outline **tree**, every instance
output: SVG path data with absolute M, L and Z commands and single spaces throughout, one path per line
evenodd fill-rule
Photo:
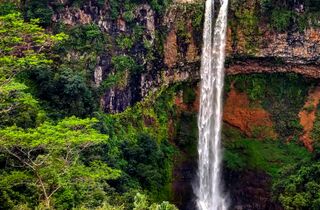
M 320 193 L 319 195 L 320 187 L 320 165 L 318 161 L 313 159 L 311 162 L 307 161 L 302 161 L 296 164 L 286 168 L 281 171 L 279 179 L 276 180 L 273 187 L 274 189 L 274 194 L 278 200 L 283 206 L 285 210 L 298 209 L 305 210 L 310 209 L 315 210 L 320 208 Z
M 103 190 L 97 183 L 102 183 L 108 180 L 120 177 L 120 171 L 112 169 L 105 164 L 99 161 L 92 161 L 89 165 L 85 165 L 79 160 L 80 154 L 90 146 L 104 142 L 108 139 L 108 136 L 101 134 L 92 127 L 98 121 L 94 119 L 80 119 L 72 117 L 63 120 L 56 125 L 46 122 L 36 128 L 32 128 L 24 130 L 15 126 L 6 128 L 0 131 L 0 151 L 7 155 L 7 162 L 9 162 L 13 170 L 5 174 L 2 174 L 2 181 L 5 178 L 9 180 L 19 175 L 24 185 L 37 192 L 40 198 L 39 202 L 49 209 L 54 206 L 54 201 L 58 202 L 66 199 L 65 196 L 71 196 L 72 198 L 68 200 L 67 210 L 72 204 L 72 200 L 75 200 L 74 195 L 78 194 L 78 203 L 91 196 L 92 192 L 99 190 L 103 195 Z M 13 186 L 9 185 L 7 189 L 11 187 L 11 192 Z M 60 193 L 60 197 L 55 195 Z M 24 170 L 23 174 L 20 170 Z M 29 180 L 25 182 L 22 180 Z
M 154 204 L 149 205 L 149 203 L 146 195 L 139 193 L 137 193 L 134 199 L 134 206 L 133 210 L 178 210 L 175 206 L 166 201 L 165 201 L 160 204 L 152 203 Z
M 36 118 L 38 110 L 37 102 L 31 95 L 26 92 L 27 87 L 21 81 L 17 79 L 17 75 L 22 72 L 29 69 L 50 64 L 53 61 L 49 59 L 47 55 L 51 47 L 57 43 L 67 38 L 65 34 L 62 33 L 54 35 L 45 33 L 44 29 L 39 26 L 37 19 L 33 19 L 29 22 L 25 22 L 19 13 L 14 13 L 0 16 L 0 114 L 3 116 L 0 125 L 12 125 L 13 123 L 11 119 L 15 116 L 21 117 L 22 121 L 28 118 Z

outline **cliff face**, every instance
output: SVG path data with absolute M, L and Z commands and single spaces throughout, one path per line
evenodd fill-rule
M 141 68 L 138 72 L 129 72 L 126 78 L 126 84 L 120 88 L 116 86 L 106 89 L 104 94 L 101 98 L 101 104 L 106 112 L 118 112 L 140 100 L 157 87 L 180 81 L 193 80 L 199 79 L 199 72 L 202 37 L 202 22 L 204 5 L 202 1 L 180 0 L 169 5 L 164 12 L 157 11 L 147 2 L 135 5 L 129 12 L 120 8 L 116 16 L 112 16 L 112 1 L 98 5 L 94 0 L 86 2 L 77 8 L 67 1 L 61 2 L 63 7 L 56 11 L 52 18 L 54 22 L 61 22 L 71 27 L 77 24 L 95 24 L 110 38 L 108 43 L 111 47 L 99 56 L 94 74 L 94 81 L 98 87 L 106 79 L 117 72 L 111 61 L 111 57 L 117 55 L 127 55 L 133 57 Z M 320 78 L 320 71 L 318 65 L 320 61 L 320 28 L 311 27 L 302 31 L 294 30 L 282 32 L 277 32 L 262 22 L 257 21 L 250 25 L 250 19 L 244 15 L 237 14 L 242 13 L 251 15 L 253 9 L 258 6 L 258 2 L 252 1 L 243 4 L 250 5 L 239 12 L 232 9 L 232 4 L 230 11 L 227 50 L 227 74 L 233 74 L 263 72 L 271 73 L 278 72 L 295 72 L 309 77 Z M 121 41 L 119 37 L 130 37 L 135 36 L 136 28 L 140 28 L 139 37 L 129 46 L 121 46 Z M 127 16 L 130 11 L 129 21 Z
M 227 49 L 227 66 L 226 70 L 227 74 L 259 73 L 264 72 L 268 73 L 283 72 L 292 72 L 315 78 L 320 78 L 319 64 L 320 60 L 319 54 L 320 52 L 320 29 L 315 27 L 307 28 L 302 31 L 295 30 L 282 32 L 275 31 L 264 23 L 257 20 L 256 25 L 246 25 L 248 20 L 243 20 L 243 17 L 238 17 L 231 13 L 229 19 L 229 23 Z M 165 44 L 165 64 L 170 68 L 175 68 L 180 69 L 187 64 L 195 64 L 198 68 L 201 50 L 201 30 L 195 31 L 194 27 L 192 27 L 193 17 L 188 15 L 192 11 L 188 11 L 188 6 L 184 5 L 173 5 L 167 14 L 169 22 L 169 31 Z M 181 16 L 185 23 L 185 34 L 181 34 Z M 187 38 L 183 44 L 179 43 L 183 35 Z
M 105 1 L 88 0 L 75 7 L 72 1 L 65 0 L 57 2 L 60 6 L 54 10 L 52 21 L 57 24 L 62 23 L 71 28 L 80 25 L 97 25 L 108 41 L 96 59 L 94 70 L 91 77 L 95 87 L 101 89 L 100 105 L 104 112 L 109 113 L 121 112 L 165 86 L 182 83 L 196 91 L 199 75 L 202 39 L 202 28 L 204 5 L 204 1 L 188 0 L 176 0 L 172 3 L 167 5 L 154 5 L 148 1 L 138 1 L 133 4 L 113 0 Z M 227 125 L 239 129 L 245 136 L 259 140 L 266 138 L 274 139 L 278 137 L 290 141 L 295 134 L 291 126 L 292 115 L 297 114 L 297 110 L 301 111 L 300 118 L 301 124 L 304 128 L 304 134 L 300 136 L 305 146 L 312 150 L 310 136 L 310 126 L 305 122 L 314 117 L 318 100 L 312 112 L 304 112 L 301 103 L 308 92 L 302 88 L 298 90 L 294 89 L 293 95 L 303 92 L 297 107 L 292 108 L 291 98 L 286 98 L 278 95 L 274 96 L 269 93 L 285 91 L 286 85 L 265 91 L 266 98 L 256 98 L 254 90 L 248 93 L 233 85 L 238 80 L 229 75 L 260 73 L 295 73 L 311 79 L 320 79 L 320 28 L 313 26 L 302 28 L 296 28 L 293 24 L 288 26 L 288 30 L 276 30 L 263 18 L 259 19 L 255 16 L 260 5 L 260 1 L 254 0 L 245 0 L 240 8 L 231 0 L 229 19 L 227 49 L 226 73 L 230 76 L 231 83 L 226 84 L 228 90 L 226 95 L 224 120 Z M 173 186 L 173 198 L 176 204 L 182 209 L 193 209 L 192 183 L 195 177 L 196 163 L 196 131 L 192 136 L 188 136 L 188 132 L 196 127 L 196 117 L 199 93 L 195 95 L 195 100 L 191 104 L 186 103 L 178 92 L 175 102 L 179 110 L 177 118 L 172 120 L 170 126 L 173 131 L 171 142 L 180 150 L 181 157 L 176 157 L 175 164 Z M 272 202 L 270 189 L 271 179 L 269 174 L 255 168 L 238 172 L 226 170 L 225 177 L 233 207 L 237 209 L 281 209 L 277 202 Z M 271 78 L 262 78 L 262 89 L 277 84 L 278 80 Z M 303 80 L 298 80 L 291 86 L 297 86 Z M 261 78 L 250 78 L 261 83 Z M 289 119 L 285 122 L 281 121 L 280 117 Z M 303 15 L 304 11 L 299 11 L 299 15 Z M 310 101 L 305 106 L 314 103 Z M 189 138 L 191 142 L 184 142 Z

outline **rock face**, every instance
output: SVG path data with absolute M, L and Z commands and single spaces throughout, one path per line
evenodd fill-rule
M 62 22 L 67 25 L 72 26 L 79 24 L 97 24 L 103 32 L 110 36 L 113 50 L 102 54 L 96 68 L 95 75 L 95 82 L 98 86 L 115 72 L 111 62 L 111 57 L 115 55 L 127 55 L 137 58 L 137 63 L 142 66 L 143 71 L 130 74 L 128 78 L 127 87 L 123 88 L 112 87 L 105 90 L 105 94 L 101 97 L 104 111 L 113 113 L 122 111 L 127 107 L 138 101 L 162 85 L 182 81 L 199 79 L 200 58 L 202 39 L 202 20 L 204 3 L 196 0 L 175 0 L 164 14 L 159 14 L 147 3 L 142 3 L 135 7 L 132 16 L 134 25 L 124 19 L 125 12 L 120 12 L 116 19 L 111 18 L 109 0 L 100 6 L 93 0 L 89 0 L 79 7 L 71 7 L 68 1 L 63 2 L 64 7 L 55 13 L 52 18 L 53 22 Z M 254 50 L 247 50 L 245 42 L 246 37 L 244 32 L 230 24 L 228 31 L 227 56 L 228 63 L 226 70 L 227 74 L 252 73 L 294 72 L 315 78 L 320 78 L 320 28 L 310 28 L 300 32 L 276 33 L 264 26 L 259 29 L 261 33 L 257 36 Z M 133 36 L 133 32 L 135 25 L 142 28 L 142 38 L 131 49 L 123 50 L 116 46 L 116 39 L 121 35 Z M 157 52 L 152 55 L 157 59 L 148 59 L 150 52 L 145 45 Z M 162 36 L 162 45 L 159 41 Z M 237 39 L 232 38 L 237 34 Z M 234 17 L 230 17 L 231 23 Z
M 233 201 L 229 209 L 238 210 L 281 210 L 283 209 L 279 204 L 275 203 L 271 200 L 271 192 L 270 188 L 271 182 L 271 178 L 266 174 L 262 172 L 256 171 L 247 170 L 240 173 L 231 171 L 224 171 L 225 182 L 226 183 L 226 188 L 230 190 L 229 199 Z
M 260 106 L 258 104 L 254 105 L 250 105 L 249 99 L 245 93 L 237 93 L 235 89 L 231 87 L 231 91 L 229 93 L 224 105 L 224 113 L 223 120 L 230 125 L 237 128 L 250 137 L 254 136 L 257 138 L 276 138 L 276 134 L 273 130 L 273 124 L 270 117 L 269 113 Z
M 232 64 L 227 64 L 226 71 L 226 73 L 232 75 L 239 74 L 262 73 L 295 73 L 303 75 L 307 77 L 314 78 L 320 78 L 320 68 L 318 64 L 299 64 L 287 63 L 277 64 L 275 60 L 274 59 L 266 58 L 251 59 L 249 58 L 250 59 L 234 61 Z
M 313 142 L 311 137 L 311 133 L 314 127 L 314 123 L 316 118 L 316 114 L 317 108 L 320 102 L 320 86 L 319 86 L 314 89 L 315 90 L 310 91 L 308 98 L 303 108 L 299 113 L 300 123 L 302 125 L 303 129 L 303 135 L 300 136 L 300 139 L 309 151 L 313 151 L 313 147 L 312 144 Z
M 258 57 L 275 57 L 282 58 L 285 62 L 289 63 L 300 64 L 320 64 L 320 58 L 319 56 L 320 52 L 320 28 L 311 28 L 306 30 L 303 32 L 289 32 L 280 34 L 267 32 L 265 34 L 265 38 L 262 43 L 259 47 L 258 51 L 255 56 Z

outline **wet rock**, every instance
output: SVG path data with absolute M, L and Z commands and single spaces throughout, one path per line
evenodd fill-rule
M 241 172 L 228 171 L 224 171 L 224 182 L 226 183 L 226 187 L 229 191 L 229 200 L 231 205 L 229 209 L 240 210 L 282 210 L 283 208 L 276 202 L 272 201 L 271 188 L 271 177 L 265 173 L 258 171 L 246 170 Z

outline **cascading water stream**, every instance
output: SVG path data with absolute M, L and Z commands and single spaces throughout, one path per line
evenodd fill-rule
M 227 18 L 228 0 L 220 0 L 220 9 L 216 21 L 215 27 L 213 29 L 214 7 L 214 0 L 206 0 L 206 6 L 203 37 L 203 44 L 201 66 L 201 86 L 200 107 L 198 119 L 199 136 L 198 151 L 199 155 L 198 170 L 198 183 L 196 191 L 197 199 L 197 206 L 199 210 L 226 210 L 228 207 L 226 199 L 223 195 L 221 188 L 221 146 L 222 104 L 222 99 L 224 80 L 224 70 L 225 52 L 226 38 Z

